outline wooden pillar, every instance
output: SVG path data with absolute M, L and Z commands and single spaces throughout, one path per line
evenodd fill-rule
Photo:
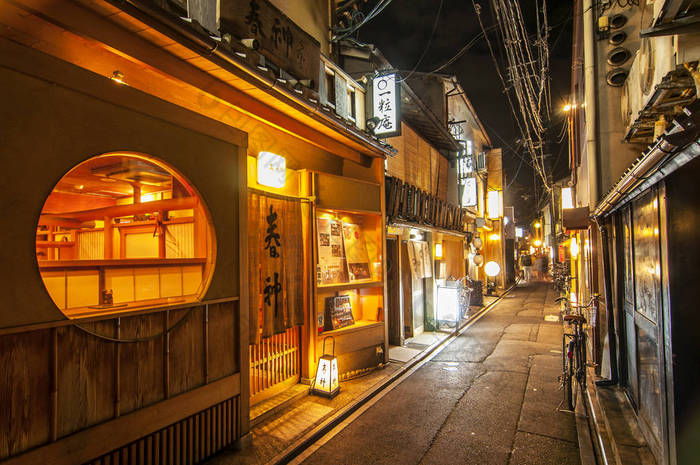
M 113 232 L 112 217 L 104 217 L 104 260 L 113 259 Z
M 166 243 L 165 222 L 167 218 L 167 212 L 163 210 L 159 211 L 159 216 L 161 223 L 162 229 L 158 236 L 158 255 L 160 259 L 166 259 Z

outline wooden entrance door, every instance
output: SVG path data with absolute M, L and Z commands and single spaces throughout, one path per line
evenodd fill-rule
M 387 283 L 389 330 L 389 344 L 394 345 L 401 346 L 404 340 L 403 333 L 403 317 L 401 305 L 401 278 L 399 254 L 399 239 L 387 237 L 386 243 L 387 249 Z

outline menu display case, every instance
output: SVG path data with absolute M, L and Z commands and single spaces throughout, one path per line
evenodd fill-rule
M 376 324 L 383 323 L 383 284 L 381 254 L 381 215 L 333 210 L 317 209 L 315 219 L 316 277 L 315 281 L 317 298 L 316 303 L 317 329 L 319 333 L 340 332 Z

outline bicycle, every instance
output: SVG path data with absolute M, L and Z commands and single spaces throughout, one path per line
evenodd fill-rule
M 587 365 L 586 350 L 586 335 L 584 327 L 587 321 L 581 310 L 591 308 L 595 313 L 598 296 L 594 294 L 587 305 L 577 305 L 571 306 L 566 299 L 567 310 L 573 308 L 575 313 L 564 312 L 563 321 L 573 328 L 573 332 L 564 332 L 562 339 L 562 365 L 563 371 L 560 377 L 560 389 L 564 389 L 564 399 L 570 412 L 575 410 L 577 399 L 577 386 L 582 389 L 586 389 L 586 369 Z M 559 297 L 557 301 L 564 299 L 566 297 Z

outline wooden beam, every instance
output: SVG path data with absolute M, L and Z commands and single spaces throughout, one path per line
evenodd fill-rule
M 108 216 L 113 218 L 117 217 L 134 215 L 162 211 L 183 210 L 196 208 L 198 202 L 197 198 L 193 197 L 188 197 L 184 198 L 170 199 L 134 204 L 110 206 L 94 209 L 63 213 L 56 215 L 42 215 L 40 218 L 40 225 L 45 217 L 49 220 L 70 218 L 81 221 L 92 220 Z

